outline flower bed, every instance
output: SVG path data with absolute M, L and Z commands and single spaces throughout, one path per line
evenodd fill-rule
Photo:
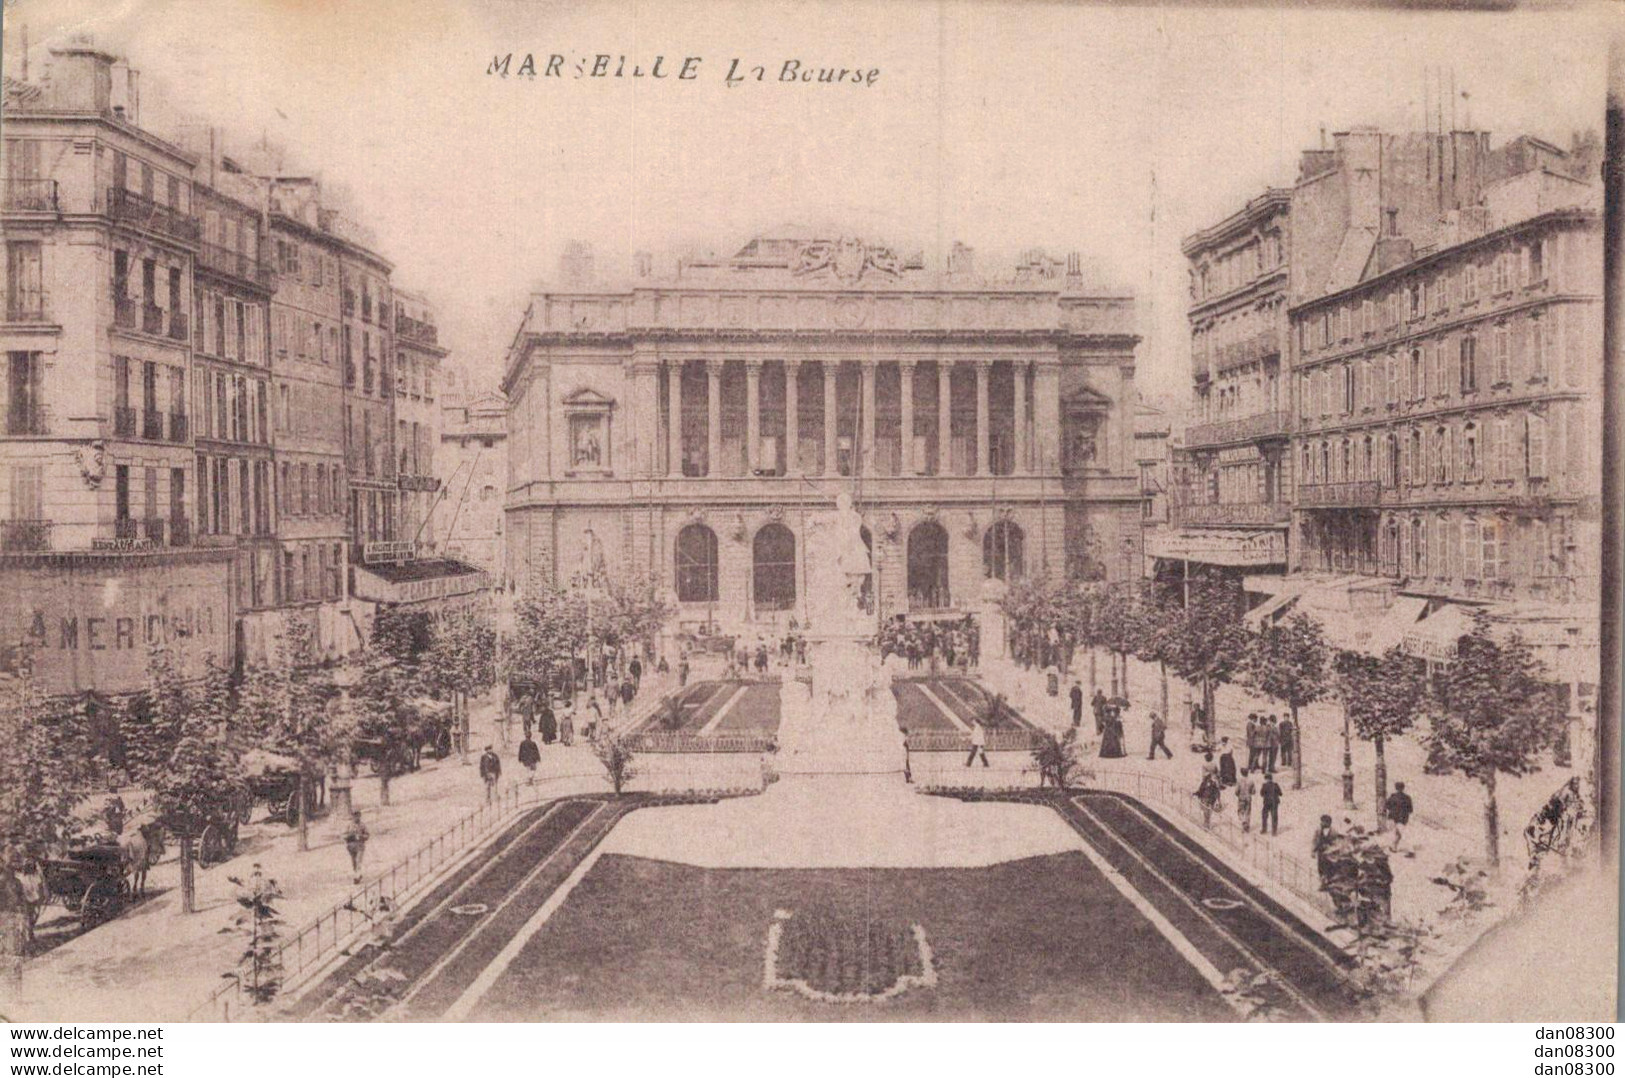
M 766 940 L 764 987 L 769 990 L 789 989 L 818 1002 L 841 1004 L 880 1002 L 913 988 L 935 986 L 936 976 L 932 952 L 922 927 L 839 912 L 827 906 L 800 912 L 777 910 Z

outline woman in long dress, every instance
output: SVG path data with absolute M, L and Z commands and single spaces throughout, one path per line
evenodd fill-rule
M 1100 758 L 1121 758 L 1127 755 L 1123 747 L 1123 725 L 1119 710 L 1114 707 L 1107 711 L 1103 725 L 1102 738 L 1099 754 Z

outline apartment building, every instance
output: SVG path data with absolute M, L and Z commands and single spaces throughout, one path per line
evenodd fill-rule
M 437 403 L 443 364 L 450 352 L 440 345 L 435 309 L 421 292 L 395 289 L 393 324 L 395 347 L 395 445 L 399 499 L 397 540 L 424 551 L 437 551 L 445 523 L 435 511 L 442 482 L 434 467 L 440 443 L 441 408 Z

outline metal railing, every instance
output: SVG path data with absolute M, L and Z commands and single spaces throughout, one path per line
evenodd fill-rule
M 217 244 L 205 242 L 201 244 L 198 259 L 205 268 L 264 286 L 269 285 L 272 278 L 272 271 L 270 267 L 253 256 Z
M 161 546 L 165 544 L 167 521 L 161 517 L 149 517 L 144 520 L 144 532 L 146 537 L 152 541 L 154 545 Z
M 179 341 L 186 341 L 189 336 L 189 318 L 185 312 L 177 310 L 170 313 L 167 336 L 172 339 Z
M 190 519 L 183 517 L 172 517 L 169 523 L 170 539 L 170 546 L 191 546 L 191 530 Z
M 137 423 L 136 419 L 137 409 L 130 406 L 116 406 L 113 408 L 114 428 L 115 436 L 130 438 L 135 436 Z
M 112 187 L 107 191 L 107 211 L 109 216 L 117 220 L 160 232 L 189 243 L 195 243 L 200 239 L 201 229 L 198 220 L 174 208 L 160 204 L 145 196 L 127 189 Z
M 1300 505 L 1307 507 L 1377 507 L 1381 499 L 1381 483 L 1376 480 L 1316 484 L 1304 483 L 1298 486 L 1298 500 Z
M 183 413 L 169 413 L 169 437 L 171 441 L 180 442 L 186 442 L 189 438 L 189 417 Z
M 910 752 L 935 752 L 968 753 L 970 748 L 970 736 L 964 732 L 934 731 L 911 731 L 904 738 Z M 985 732 L 985 750 L 991 752 L 1030 752 L 1039 744 L 1039 736 L 1036 732 L 1025 729 L 996 728 Z
M 138 538 L 138 521 L 131 517 L 121 517 L 114 520 L 114 537 L 119 540 L 129 540 Z
M 142 414 L 143 419 L 141 427 L 143 438 L 147 440 L 164 440 L 164 416 L 162 412 L 155 410 L 144 410 Z
M 437 327 L 433 324 L 412 318 L 401 313 L 396 319 L 395 329 L 397 336 L 421 343 L 432 345 L 437 345 Z
M 52 321 L 52 312 L 49 294 L 41 289 L 37 291 L 16 291 L 7 293 L 5 312 L 7 321 L 18 323 L 43 323 Z
M 23 212 L 60 212 L 57 181 L 51 179 L 21 178 L 6 178 L 0 196 L 3 200 L 3 207 L 6 211 Z
M 164 312 L 162 308 L 152 304 L 142 306 L 141 328 L 143 332 L 157 336 L 164 335 Z
M 52 522 L 48 520 L 21 519 L 17 520 L 0 521 L 0 549 L 8 552 L 49 550 Z
M 1170 507 L 1170 519 L 1175 526 L 1213 524 L 1266 525 L 1290 522 L 1291 508 L 1287 503 L 1234 503 L 1174 505 Z
M 702 736 L 690 733 L 652 731 L 628 735 L 628 747 L 634 752 L 646 752 L 655 754 L 706 753 L 760 753 L 772 751 L 776 748 L 776 739 L 768 735 L 727 734 Z

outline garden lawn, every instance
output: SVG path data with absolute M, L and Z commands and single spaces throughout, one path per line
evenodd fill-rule
M 985 868 L 879 869 L 712 869 L 617 854 L 604 854 L 475 1008 L 469 1020 L 1096 1020 L 1230 1020 L 1235 1012 L 1079 852 L 1012 860 Z M 937 985 L 915 987 L 886 1002 L 844 1005 L 815 1002 L 787 989 L 763 988 L 766 933 L 779 910 L 859 925 L 872 918 L 889 931 L 921 924 L 934 955 Z

